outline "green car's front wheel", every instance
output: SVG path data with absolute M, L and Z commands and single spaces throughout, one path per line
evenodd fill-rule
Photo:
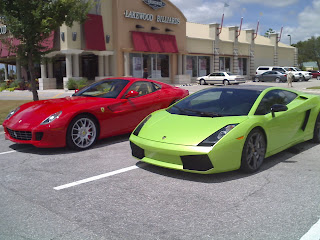
M 266 149 L 266 142 L 265 137 L 261 130 L 257 129 L 253 129 L 249 134 L 244 145 L 242 154 L 241 163 L 241 170 L 242 170 L 248 173 L 252 173 L 258 170 L 264 161 Z

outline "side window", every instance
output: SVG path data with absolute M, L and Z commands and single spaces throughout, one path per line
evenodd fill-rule
M 138 81 L 140 82 L 136 82 L 131 85 L 124 95 L 125 96 L 129 91 L 133 90 L 138 92 L 139 93 L 138 97 L 151 93 L 161 88 L 161 85 L 160 88 L 157 84 L 156 87 L 152 82 L 142 81 Z
M 265 95 L 261 101 L 257 109 L 255 114 L 258 115 L 263 115 L 267 114 L 271 112 L 271 107 L 275 104 L 280 104 L 287 105 L 297 97 L 297 94 L 288 91 L 282 90 L 272 90 Z
M 217 76 L 217 73 L 212 73 L 210 76 L 215 77 L 213 76 Z

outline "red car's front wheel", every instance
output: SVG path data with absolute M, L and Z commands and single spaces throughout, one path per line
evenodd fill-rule
M 72 120 L 68 128 L 67 135 L 67 145 L 71 148 L 77 150 L 84 150 L 92 146 L 95 142 L 97 138 L 97 124 L 96 124 L 94 119 L 93 119 L 89 116 L 83 115 L 79 115 Z

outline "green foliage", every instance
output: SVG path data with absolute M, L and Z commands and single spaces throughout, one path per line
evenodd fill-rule
M 86 86 L 87 84 L 88 86 L 88 80 L 84 78 L 82 78 L 78 80 L 73 79 L 69 79 L 68 84 L 67 82 L 67 86 L 69 90 L 73 90 L 80 89 Z
M 264 35 L 265 37 L 269 37 L 270 35 L 271 34 L 276 32 L 271 28 L 269 28 Z
M 7 88 L 7 86 L 6 82 L 1 82 L 0 85 L 0 92 L 1 92 Z
M 78 22 L 83 23 L 86 19 L 87 13 L 93 6 L 93 0 L 45 0 L 41 1 L 37 0 L 0 0 L 0 16 L 4 16 L 3 24 L 7 25 L 9 31 L 12 36 L 20 41 L 20 46 L 13 46 L 9 41 L 1 40 L 4 44 L 8 45 L 11 52 L 16 52 L 22 64 L 27 66 L 31 77 L 30 81 L 32 84 L 33 99 L 38 101 L 38 95 L 36 89 L 35 79 L 33 79 L 34 72 L 33 67 L 35 62 L 40 62 L 42 56 L 48 53 L 51 49 L 45 49 L 41 44 L 45 39 L 49 37 L 52 32 L 58 30 L 63 23 L 70 27 L 72 26 L 73 22 Z
M 303 62 L 317 61 L 319 67 L 320 63 L 320 37 L 311 37 L 311 38 L 305 41 L 300 41 L 295 44 L 293 44 L 291 45 L 297 48 L 298 48 L 298 62 L 300 66 Z

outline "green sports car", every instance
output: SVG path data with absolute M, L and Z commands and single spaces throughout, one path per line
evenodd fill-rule
M 142 161 L 158 166 L 190 172 L 206 174 L 230 171 L 238 169 L 251 173 L 257 171 L 262 164 L 265 158 L 277 153 L 298 143 L 312 139 L 316 143 L 320 143 L 320 96 L 313 95 L 284 88 L 263 86 L 248 86 L 216 87 L 210 88 L 194 93 L 166 109 L 154 112 L 145 118 L 136 128 L 130 136 L 130 143 L 133 156 Z

